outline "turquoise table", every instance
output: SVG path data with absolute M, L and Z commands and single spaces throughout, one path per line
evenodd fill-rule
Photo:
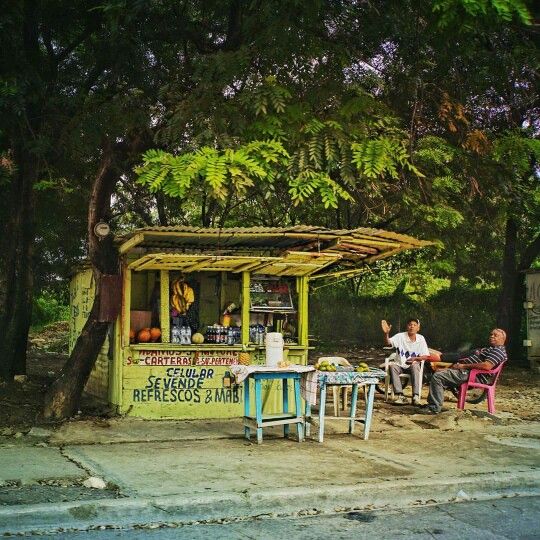
M 364 440 L 368 440 L 373 410 L 374 397 L 376 385 L 385 377 L 385 372 L 376 368 L 370 368 L 369 372 L 342 371 L 330 372 L 325 372 L 319 371 L 314 375 L 318 381 L 319 415 L 319 426 L 318 441 L 322 443 L 324 438 L 325 413 L 327 388 L 330 386 L 352 386 L 351 405 L 349 416 L 346 417 L 334 416 L 325 417 L 329 419 L 345 420 L 349 422 L 349 434 L 354 433 L 355 423 L 362 422 L 364 426 L 363 436 Z M 356 414 L 358 391 L 359 386 L 365 386 L 365 414 L 357 418 Z M 305 415 L 306 429 L 306 436 L 310 435 L 310 427 L 312 422 L 311 405 L 306 399 L 306 411 Z
M 297 371 L 282 369 L 278 371 L 263 371 L 260 367 L 259 370 L 251 373 L 244 379 L 244 429 L 246 438 L 250 440 L 251 426 L 256 429 L 258 444 L 262 443 L 262 431 L 264 427 L 270 426 L 283 425 L 284 437 L 288 437 L 290 424 L 296 424 L 299 443 L 304 440 L 304 420 L 302 412 L 300 388 L 300 381 L 302 374 Z M 263 415 L 262 396 L 262 381 L 282 380 L 282 412 L 275 414 Z M 289 412 L 289 405 L 288 384 L 290 380 L 294 386 L 295 406 L 293 411 Z M 250 400 L 250 380 L 254 380 L 255 402 L 255 415 L 252 416 Z

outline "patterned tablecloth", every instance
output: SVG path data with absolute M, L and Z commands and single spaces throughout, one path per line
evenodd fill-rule
M 274 368 L 266 366 L 256 365 L 234 365 L 230 366 L 231 373 L 234 375 L 236 383 L 239 384 L 253 373 L 288 373 L 293 372 L 302 374 L 301 385 L 301 393 L 303 398 L 311 405 L 316 405 L 317 400 L 318 386 L 325 385 L 339 384 L 343 385 L 352 384 L 370 384 L 375 383 L 385 377 L 385 372 L 377 368 L 370 368 L 368 372 L 345 371 L 325 372 L 327 371 L 318 371 L 312 366 L 299 365 L 295 364 L 284 368 Z
M 318 390 L 318 386 L 326 385 L 371 384 L 376 383 L 380 380 L 385 377 L 385 372 L 378 368 L 370 368 L 370 370 L 365 372 L 347 371 L 335 371 L 330 372 L 324 371 L 316 371 L 307 373 L 302 378 L 301 386 L 302 396 L 310 405 L 316 405 Z

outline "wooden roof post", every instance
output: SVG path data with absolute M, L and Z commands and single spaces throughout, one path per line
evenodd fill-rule
M 161 337 L 161 343 L 171 343 L 170 334 L 170 311 L 169 307 L 170 303 L 169 293 L 170 289 L 169 284 L 169 270 L 160 270 L 160 315 Z
M 242 276 L 241 308 L 241 341 L 242 345 L 247 345 L 249 342 L 250 302 L 250 286 L 251 276 L 249 271 L 243 271 Z
M 121 326 L 122 330 L 122 347 L 128 347 L 130 343 L 129 336 L 131 324 L 131 317 L 130 313 L 131 309 L 131 270 L 125 265 L 123 269 L 123 292 L 122 315 L 122 322 Z
M 309 278 L 306 276 L 301 276 L 297 278 L 298 302 L 298 344 L 304 346 L 308 346 L 308 290 Z

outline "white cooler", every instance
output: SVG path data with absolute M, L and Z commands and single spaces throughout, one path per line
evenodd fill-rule
M 279 362 L 283 360 L 284 343 L 282 334 L 277 332 L 271 332 L 266 334 L 265 342 L 266 348 L 266 366 L 271 367 L 277 367 Z

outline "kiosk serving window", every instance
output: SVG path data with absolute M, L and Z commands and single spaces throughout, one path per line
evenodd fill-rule
M 291 292 L 290 284 L 286 281 L 277 279 L 262 278 L 252 280 L 250 288 L 251 311 L 270 312 L 290 312 L 294 311 L 294 307 Z
M 281 278 L 272 276 L 254 276 L 250 285 L 250 342 L 263 346 L 265 334 L 270 331 L 283 333 L 285 343 L 297 343 L 297 312 L 295 308 L 297 301 L 296 283 L 294 279 Z
M 151 328 L 160 329 L 159 296 L 160 296 L 159 285 L 159 272 L 153 271 L 143 272 L 133 273 L 131 278 L 130 311 L 130 342 L 137 342 L 156 341 L 160 338 L 156 338 L 157 332 L 154 330 L 153 338 L 150 334 Z
M 172 269 L 166 272 L 152 270 L 132 272 L 130 302 L 130 343 L 141 344 L 149 342 L 182 345 L 200 345 L 241 346 L 243 334 L 247 343 L 258 346 L 264 346 L 266 332 L 282 332 L 287 343 L 294 344 L 298 342 L 297 333 L 298 324 L 297 313 L 298 296 L 296 278 L 261 275 L 253 275 L 249 282 L 249 298 L 244 299 L 248 303 L 249 319 L 249 330 L 242 334 L 242 274 L 220 271 L 204 271 L 188 272 Z

